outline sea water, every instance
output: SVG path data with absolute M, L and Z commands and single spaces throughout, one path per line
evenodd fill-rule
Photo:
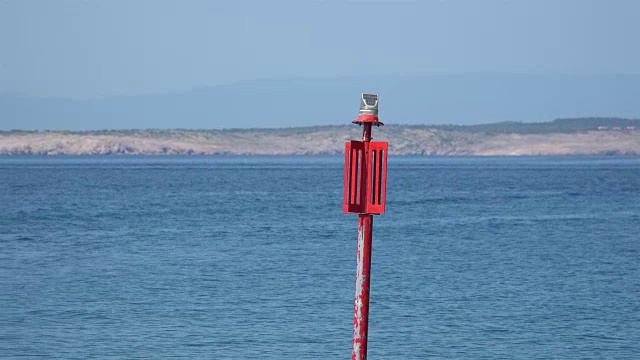
M 0 157 L 0 358 L 34 357 L 76 359 L 100 358 L 321 359 L 348 359 L 351 355 L 357 216 L 342 214 L 343 157 Z M 633 359 L 640 357 L 640 157 L 447 158 L 389 157 L 387 212 L 374 220 L 369 347 L 369 359 L 461 358 L 466 359 L 567 359 L 600 358 Z

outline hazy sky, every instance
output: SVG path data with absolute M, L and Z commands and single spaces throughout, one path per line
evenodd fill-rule
M 267 77 L 336 77 L 360 75 L 437 74 L 480 72 L 562 74 L 603 74 L 640 73 L 640 1 L 628 0 L 590 1 L 586 0 L 514 1 L 501 0 L 361 1 L 176 1 L 160 0 L 94 1 L 0 0 L 0 91 L 35 95 L 80 98 L 173 91 Z

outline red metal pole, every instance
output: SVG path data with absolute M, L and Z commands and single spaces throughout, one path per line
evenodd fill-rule
M 366 360 L 367 356 L 368 325 L 369 309 L 370 279 L 373 214 L 359 214 L 358 221 L 358 230 L 356 272 L 356 280 L 354 304 L 354 319 L 352 360 Z M 364 123 L 363 136 L 365 159 L 368 159 L 370 145 L 372 124 L 370 123 Z M 363 165 L 363 171 L 361 191 L 363 192 L 362 201 L 368 201 L 369 196 L 365 195 L 368 190 L 367 177 L 368 170 L 366 162 Z
M 358 221 L 358 229 L 356 275 L 356 282 L 354 308 L 353 350 L 352 355 L 352 360 L 366 360 L 367 356 L 368 325 L 371 264 L 372 236 L 373 215 L 369 214 L 359 214 Z
M 363 126 L 363 132 L 362 141 L 350 141 L 346 143 L 343 210 L 346 213 L 358 214 L 358 228 L 355 295 L 354 300 L 354 321 L 352 349 L 352 360 L 367 360 L 371 262 L 373 218 L 374 214 L 383 214 L 385 210 L 388 142 L 371 142 L 372 125 L 380 126 L 384 124 L 378 119 L 378 98 L 376 94 L 362 93 L 361 98 L 359 115 L 352 123 Z

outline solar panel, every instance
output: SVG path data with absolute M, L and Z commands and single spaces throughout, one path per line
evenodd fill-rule
M 378 101 L 378 95 L 376 94 L 362 94 L 362 98 L 364 102 L 365 105 L 369 106 L 374 107 L 377 105 Z

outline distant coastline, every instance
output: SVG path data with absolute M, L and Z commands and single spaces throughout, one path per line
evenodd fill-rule
M 203 155 L 222 154 L 245 155 L 301 155 L 342 154 L 345 141 L 360 138 L 360 129 L 356 126 L 318 126 L 312 127 L 265 129 L 196 130 L 175 129 L 171 130 L 113 130 L 91 131 L 0 131 L 0 155 L 145 155 L 180 154 Z M 445 156 L 450 155 L 485 156 L 572 155 L 621 155 L 640 156 L 640 120 L 616 118 L 572 118 L 539 123 L 508 122 L 466 126 L 442 125 L 394 125 L 381 127 L 374 132 L 375 140 L 390 141 L 390 154 L 403 155 Z

